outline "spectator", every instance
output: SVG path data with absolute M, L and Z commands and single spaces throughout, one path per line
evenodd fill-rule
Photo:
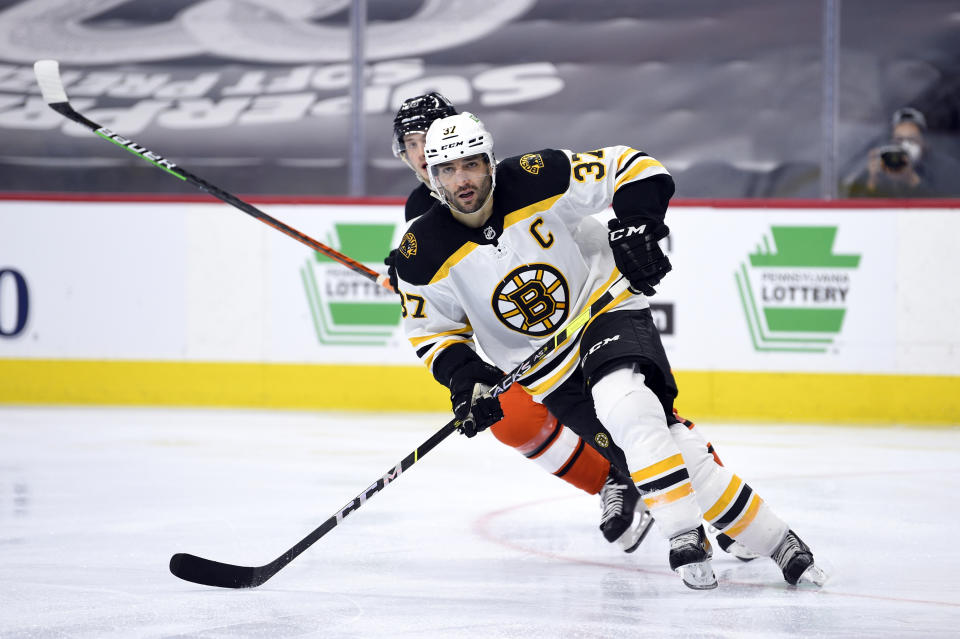
M 957 161 L 931 147 L 926 137 L 927 125 L 925 115 L 916 109 L 907 106 L 893 113 L 890 143 L 872 149 L 868 152 L 866 168 L 846 184 L 846 194 L 851 197 L 918 198 L 951 196 L 960 195 L 958 180 L 960 165 Z

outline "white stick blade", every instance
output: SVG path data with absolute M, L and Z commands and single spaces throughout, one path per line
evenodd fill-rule
M 49 104 L 68 102 L 68 98 L 64 89 L 59 70 L 59 63 L 55 60 L 48 60 L 35 61 L 34 67 L 35 75 L 45 101 Z

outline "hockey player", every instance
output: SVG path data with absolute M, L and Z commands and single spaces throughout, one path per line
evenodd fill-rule
M 543 468 L 591 494 L 600 493 L 602 514 L 600 527 L 607 541 L 617 541 L 629 553 L 639 545 L 652 523 L 652 518 L 629 479 L 618 469 L 610 469 L 608 460 L 572 431 L 556 421 L 543 406 L 532 401 L 527 393 L 516 386 L 499 399 L 509 407 L 505 411 L 507 416 L 492 428 L 495 437 L 524 455 L 537 461 Z M 432 189 L 423 148 L 426 130 L 435 119 L 456 114 L 456 109 L 443 95 L 433 92 L 405 100 L 394 118 L 393 153 L 412 169 L 420 181 L 405 202 L 405 219 L 409 222 L 423 214 L 438 200 Z M 759 556 L 720 532 L 716 539 L 722 549 L 743 561 L 749 561 Z M 609 442 L 609 434 L 593 416 L 595 433 L 590 442 Z M 386 260 L 392 285 L 397 288 L 395 264 L 396 252 L 395 248 Z M 609 454 L 624 468 L 625 462 L 622 451 L 614 444 L 608 447 Z M 674 412 L 670 423 L 682 423 L 692 432 L 695 425 Z M 709 442 L 703 441 L 704 445 L 718 464 L 722 464 Z M 497 377 L 499 371 L 490 370 L 490 377 Z M 598 478 L 584 483 L 583 477 Z M 601 485 L 599 477 L 607 479 Z
M 547 149 L 495 163 L 492 138 L 475 115 L 463 113 L 436 120 L 425 135 L 425 157 L 433 189 L 442 201 L 412 223 L 400 243 L 397 269 L 408 337 L 418 345 L 417 353 L 439 381 L 458 380 L 452 409 L 462 419 L 476 418 L 476 429 L 491 424 L 498 400 L 485 392 L 491 380 L 467 376 L 480 359 L 472 347 L 474 341 L 501 370 L 511 370 L 570 319 L 599 300 L 604 309 L 574 333 L 569 342 L 520 377 L 519 382 L 567 426 L 580 433 L 597 417 L 625 453 L 629 472 L 664 536 L 670 540 L 669 563 L 691 589 L 710 589 L 718 585 L 711 566 L 712 550 L 700 519 L 759 553 L 774 558 L 787 582 L 795 585 L 801 578 L 823 584 L 824 577 L 808 548 L 751 488 L 729 470 L 715 462 L 700 438 L 671 418 L 677 388 L 646 300 L 671 266 L 656 242 L 669 233 L 663 219 L 674 189 L 672 177 L 656 159 L 624 145 L 580 153 Z M 614 214 L 606 230 L 591 216 L 612 206 Z M 614 296 L 608 291 L 623 276 L 634 290 Z
M 590 494 L 599 494 L 601 498 L 601 531 L 607 541 L 616 542 L 627 552 L 635 551 L 652 526 L 652 518 L 629 478 L 606 458 L 574 432 L 562 424 L 542 405 L 534 402 L 528 394 L 517 385 L 500 396 L 503 418 L 493 424 L 491 431 L 497 439 L 535 462 L 545 470 Z M 409 222 L 424 213 L 438 200 L 433 195 L 423 149 L 425 133 L 434 120 L 456 114 L 456 108 L 440 93 L 430 93 L 406 100 L 398 111 L 394 120 L 393 153 L 413 170 L 421 182 L 408 198 L 405 205 L 405 218 Z M 471 393 L 474 379 L 484 379 L 489 385 L 501 380 L 504 372 L 478 358 L 471 366 L 442 382 L 449 387 L 455 400 Z M 390 268 L 391 282 L 396 286 L 394 263 L 397 254 L 394 250 L 385 262 Z M 599 422 L 594 422 L 595 429 L 603 438 L 610 439 Z M 625 467 L 622 452 L 617 449 L 610 452 Z M 469 436 L 475 435 L 477 431 L 469 427 L 463 431 Z

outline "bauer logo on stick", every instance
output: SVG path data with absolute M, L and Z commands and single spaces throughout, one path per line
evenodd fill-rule
M 143 157 L 157 164 L 170 169 L 176 168 L 176 164 L 149 150 L 133 141 L 118 134 L 105 127 L 101 127 L 95 130 L 95 133 L 134 153 Z

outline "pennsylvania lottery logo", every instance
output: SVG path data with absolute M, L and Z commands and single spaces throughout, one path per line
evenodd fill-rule
M 771 226 L 772 241 L 767 235 L 734 275 L 753 345 L 756 351 L 803 352 L 825 352 L 841 331 L 851 292 L 851 276 L 859 266 L 861 255 L 833 253 L 837 226 Z
M 400 322 L 401 311 L 398 296 L 321 253 L 314 253 L 300 270 L 317 338 L 321 345 L 385 345 Z M 336 223 L 332 236 L 325 239 L 325 243 L 357 261 L 375 269 L 383 269 L 383 260 L 391 250 L 395 224 L 356 224 Z

